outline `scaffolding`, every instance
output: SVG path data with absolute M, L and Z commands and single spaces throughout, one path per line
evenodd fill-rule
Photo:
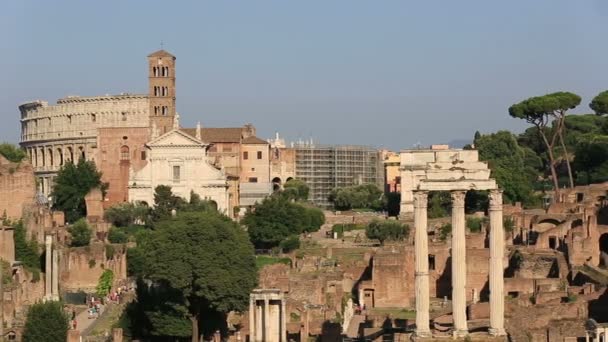
M 295 147 L 296 178 L 303 180 L 310 188 L 309 199 L 316 205 L 323 207 L 331 207 L 328 197 L 333 189 L 362 184 L 376 184 L 382 191 L 384 182 L 384 173 L 380 151 L 371 147 L 363 146 L 338 145 L 334 146 L 330 145 L 297 144 Z

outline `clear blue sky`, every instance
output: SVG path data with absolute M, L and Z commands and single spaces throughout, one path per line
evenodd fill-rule
M 177 56 L 177 106 L 184 126 L 194 126 L 199 119 L 205 127 L 242 125 L 251 121 L 261 137 L 271 137 L 276 130 L 290 139 L 311 137 L 322 143 L 364 144 L 395 149 L 411 147 L 413 143 L 431 144 L 471 138 L 475 130 L 490 132 L 501 129 L 522 130 L 525 124 L 507 116 L 507 106 L 524 98 L 559 90 L 574 91 L 584 98 L 577 112 L 589 112 L 587 105 L 595 94 L 608 88 L 608 0 L 522 0 L 500 1 L 474 0 L 449 1 L 363 0 L 123 1 L 18 1 L 2 1 L 0 16 L 2 81 L 0 85 L 0 140 L 19 141 L 18 104 L 39 98 L 51 102 L 68 95 L 99 95 L 124 92 L 144 93 L 147 89 L 146 55 L 158 49 L 162 40 L 166 49 Z

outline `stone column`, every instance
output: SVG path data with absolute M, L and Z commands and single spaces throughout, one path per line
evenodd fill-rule
M 429 306 L 430 301 L 429 294 L 428 249 L 427 214 L 427 204 L 428 192 L 416 191 L 414 194 L 414 213 L 415 235 L 415 281 L 416 303 L 416 336 L 425 337 L 430 337 L 431 333 L 429 325 Z
M 50 300 L 52 296 L 52 235 L 45 235 L 45 245 L 46 249 L 45 256 L 45 299 Z
M 52 261 L 53 265 L 52 272 L 52 299 L 55 300 L 59 300 L 58 275 L 59 277 L 59 262 L 58 251 L 55 247 L 52 252 Z
M 466 336 L 468 333 L 466 313 L 466 278 L 467 274 L 466 263 L 465 211 L 464 206 L 466 191 L 452 191 L 451 195 L 452 199 L 452 235 L 451 258 L 452 290 L 453 320 L 453 332 L 454 336 L 459 337 Z
M 504 281 L 503 277 L 504 269 L 503 265 L 504 251 L 503 205 L 502 196 L 502 191 L 498 190 L 492 190 L 489 195 L 490 199 L 489 209 L 490 225 L 490 235 L 489 239 L 490 249 L 489 281 L 490 293 L 490 325 L 489 332 L 491 335 L 498 336 L 506 335 L 504 327 Z
M 255 332 L 254 341 L 259 342 L 263 341 L 264 337 L 264 325 L 263 308 L 261 305 L 257 305 L 257 300 L 255 300 L 254 303 L 255 311 L 256 309 L 255 316 Z
M 270 326 L 272 323 L 270 317 L 270 300 L 266 297 L 263 302 L 264 305 L 263 310 L 263 341 L 268 341 L 270 336 L 269 337 Z
M 249 341 L 253 342 L 256 341 L 255 334 L 255 328 L 256 324 L 255 317 L 255 300 L 254 300 L 250 298 L 249 309 Z
M 281 328 L 280 334 L 281 338 L 281 342 L 287 342 L 286 318 L 286 304 L 285 299 L 281 299 L 280 316 L 280 321 L 281 319 L 280 326 L 280 330 Z

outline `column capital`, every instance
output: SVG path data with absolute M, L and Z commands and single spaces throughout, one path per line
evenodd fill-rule
M 460 207 L 464 208 L 465 203 L 466 191 L 458 190 L 454 190 L 456 191 L 451 191 L 452 205 L 452 207 L 460 208 Z
M 417 208 L 427 208 L 428 202 L 428 191 L 422 191 L 418 190 L 413 192 L 414 200 L 414 207 Z
M 503 199 L 502 194 L 503 196 L 503 191 L 500 189 L 494 189 L 489 191 L 489 209 L 492 210 L 502 210 L 503 203 Z

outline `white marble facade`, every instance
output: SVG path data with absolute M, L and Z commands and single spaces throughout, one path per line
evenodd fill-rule
M 130 171 L 129 186 L 129 201 L 144 201 L 150 205 L 154 205 L 154 189 L 159 185 L 166 185 L 171 186 L 173 193 L 188 200 L 192 190 L 202 198 L 215 202 L 219 211 L 228 214 L 229 199 L 227 179 L 225 173 L 209 164 L 207 156 L 207 150 L 208 144 L 177 129 L 175 129 L 154 139 L 146 144 L 148 164 L 138 172 Z

